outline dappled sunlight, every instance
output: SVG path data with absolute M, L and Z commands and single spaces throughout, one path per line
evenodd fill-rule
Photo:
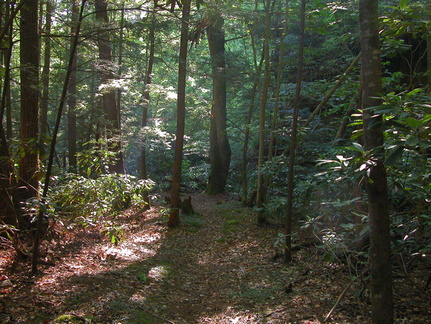
M 153 243 L 161 239 L 162 238 L 162 234 L 158 232 L 149 233 L 143 232 L 142 232 L 137 235 L 135 235 L 132 239 L 133 243 Z
M 106 253 L 107 257 L 113 257 L 118 259 L 131 260 L 129 261 L 137 260 L 140 258 L 139 251 L 135 249 L 131 249 L 121 245 L 119 246 L 111 247 L 107 249 L 105 253 Z
M 165 278 L 169 274 L 169 270 L 166 266 L 160 265 L 162 266 L 157 266 L 150 269 L 148 273 L 148 277 L 156 281 L 160 281 Z

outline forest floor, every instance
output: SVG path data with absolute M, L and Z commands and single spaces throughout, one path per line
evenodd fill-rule
M 13 262 L 13 251 L 3 246 L 0 251 L 0 323 L 176 323 L 322 323 L 335 304 L 336 307 L 326 322 L 333 323 L 368 323 L 370 316 L 369 294 L 363 278 L 354 280 L 345 266 L 325 260 L 323 250 L 312 245 L 303 247 L 294 253 L 294 262 L 288 266 L 276 254 L 274 243 L 282 229 L 274 225 L 257 227 L 255 213 L 227 195 L 210 197 L 198 194 L 191 198 L 196 215 L 182 217 L 181 225 L 173 230 L 166 227 L 167 218 L 158 206 L 144 212 L 131 209 L 116 218 L 117 225 L 124 227 L 124 239 L 116 246 L 96 229 L 66 230 L 57 229 L 57 234 L 45 243 L 43 251 L 46 262 L 37 276 L 30 276 L 29 261 Z M 397 323 L 429 323 L 431 317 L 430 294 L 414 282 L 401 276 L 394 283 Z

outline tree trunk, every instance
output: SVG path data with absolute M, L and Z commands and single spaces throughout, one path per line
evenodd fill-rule
M 152 12 L 151 17 L 151 21 L 149 27 L 149 45 L 148 52 L 149 50 L 148 64 L 145 79 L 144 98 L 143 102 L 142 125 L 143 130 L 148 124 L 148 110 L 150 99 L 150 86 L 152 82 L 152 77 L 154 61 L 155 49 L 155 12 Z M 140 165 L 141 179 L 147 179 L 146 151 L 146 135 L 144 134 L 142 139 L 141 156 Z
M 274 105 L 274 109 L 271 124 L 271 128 L 269 145 L 268 154 L 268 161 L 271 161 L 273 157 L 277 151 L 275 134 L 278 124 L 279 113 L 280 97 L 280 90 L 282 77 L 283 63 L 283 59 L 285 52 L 286 45 L 285 44 L 285 37 L 287 33 L 288 28 L 289 8 L 289 2 L 286 0 L 284 21 L 282 34 L 279 41 L 278 55 L 279 57 L 277 64 L 276 75 L 276 85 L 274 93 L 275 101 Z M 281 8 L 279 10 L 281 13 Z M 276 27 L 279 28 L 279 26 Z
M 17 229 L 19 226 L 18 219 L 18 205 L 20 200 L 17 196 L 17 190 L 16 175 L 15 175 L 11 159 L 8 141 L 11 137 L 12 133 L 10 117 L 11 116 L 10 101 L 10 66 L 13 42 L 12 38 L 13 32 L 12 24 L 2 27 L 8 32 L 4 34 L 5 38 L 4 42 L 8 46 L 3 55 L 3 60 L 5 69 L 4 74 L 2 94 L 1 98 L 0 117 L 0 220 L 6 224 L 15 226 Z M 10 17 L 11 9 L 10 4 L 8 1 L 5 5 L 5 14 L 2 20 L 8 22 Z M 3 121 L 5 116 L 5 111 L 7 116 L 7 124 L 8 134 L 6 134 Z
M 77 172 L 77 155 L 76 157 L 77 150 L 77 135 L 76 128 L 77 130 L 76 117 L 77 93 L 77 53 L 74 53 L 72 59 L 68 92 L 69 92 L 68 100 L 67 123 L 68 137 L 67 135 L 68 150 L 69 172 Z M 77 27 L 79 16 L 79 8 L 77 0 L 72 0 L 72 19 L 71 34 L 73 34 Z M 74 38 L 71 38 L 71 46 L 73 46 Z
M 12 163 L 10 157 L 8 145 L 2 122 L 0 122 L 0 220 L 9 225 L 13 225 L 14 227 L 19 228 L 18 208 L 19 200 L 17 193 L 17 185 Z
M 45 36 L 43 40 L 44 40 L 44 64 L 41 77 L 42 81 L 42 94 L 40 106 L 40 135 L 42 143 L 46 140 L 48 128 L 48 122 L 47 118 L 48 114 L 49 98 L 50 67 L 51 57 L 51 36 L 50 38 L 52 21 L 53 4 L 51 0 L 46 1 L 46 18 L 44 32 Z
M 152 82 L 152 77 L 154 61 L 155 49 L 155 28 L 156 24 L 155 15 L 155 8 L 151 14 L 151 19 L 149 27 L 149 51 L 148 64 L 145 78 L 144 99 L 143 104 L 142 123 L 142 127 L 144 131 L 142 139 L 141 153 L 140 164 L 140 171 L 141 179 L 147 179 L 148 177 L 147 171 L 146 136 L 145 129 L 148 124 L 148 111 L 150 100 L 150 86 Z M 149 198 L 148 193 L 144 193 L 144 200 L 147 204 L 147 208 L 149 208 L 150 199 Z
M 302 75 L 304 55 L 304 45 L 305 23 L 305 10 L 306 0 L 301 0 L 300 17 L 300 36 L 298 54 L 298 64 L 296 85 L 294 103 L 294 110 L 293 114 L 290 138 L 288 166 L 287 187 L 287 199 L 286 218 L 285 231 L 286 237 L 284 259 L 287 263 L 292 261 L 292 243 L 291 239 L 292 233 L 293 206 L 294 176 L 295 159 L 296 155 L 297 140 L 298 126 L 299 108 L 301 92 Z
M 14 44 L 13 37 L 13 20 L 11 20 L 11 12 L 12 10 L 11 5 L 8 0 L 5 4 L 5 15 L 3 18 L 3 20 L 10 24 L 5 23 L 3 27 L 4 31 L 4 41 L 6 48 L 3 55 L 3 60 L 5 69 L 4 72 L 4 79 L 1 99 L 0 116 L 0 121 L 3 122 L 6 114 L 6 132 L 3 128 L 3 132 L 5 132 L 6 139 L 9 140 L 12 138 L 12 124 L 11 93 L 10 89 L 11 81 L 11 67 L 12 49 Z
M 86 0 L 82 0 L 81 7 L 79 14 L 78 22 L 75 29 L 72 30 L 72 39 L 68 65 L 60 99 L 59 106 L 51 140 L 48 160 L 46 170 L 45 178 L 42 195 L 42 203 L 44 203 L 47 196 L 49 187 L 52 170 L 56 144 L 59 129 L 66 100 L 67 90 L 68 92 L 71 73 L 77 47 L 84 7 Z M 42 236 L 42 227 L 44 219 L 44 212 L 42 208 L 40 208 L 37 218 L 36 230 L 34 236 L 32 262 L 32 273 L 37 273 L 38 271 L 39 249 Z
M 212 69 L 213 89 L 213 98 L 211 112 L 210 143 L 210 159 L 211 169 L 208 184 L 204 192 L 210 195 L 218 194 L 224 192 L 229 171 L 231 152 L 227 135 L 226 124 L 226 74 L 225 39 L 223 28 L 224 21 L 222 16 L 217 12 L 213 12 L 209 14 L 209 25 L 207 30 L 208 44 L 210 52 Z
M 182 0 L 182 20 L 181 27 L 180 48 L 179 59 L 178 82 L 177 113 L 177 121 L 174 160 L 172 175 L 172 187 L 171 196 L 170 215 L 168 223 L 168 227 L 174 227 L 179 224 L 180 192 L 180 188 L 182 165 L 185 127 L 185 115 L 186 111 L 185 107 L 186 91 L 186 77 L 187 57 L 188 35 L 189 27 L 188 25 L 190 13 L 190 0 Z
M 110 172 L 124 173 L 124 166 L 121 141 L 120 136 L 121 135 L 120 114 L 117 105 L 115 89 L 112 89 L 110 84 L 114 78 L 113 71 L 113 66 L 111 44 L 110 38 L 107 32 L 103 31 L 98 35 L 99 59 L 99 66 L 101 77 L 101 83 L 106 86 L 106 89 L 102 90 L 102 104 L 106 119 L 107 124 L 106 126 L 108 142 L 108 149 L 116 153 L 116 159 L 110 167 Z M 100 23 L 100 29 L 106 29 L 109 21 L 107 11 L 107 0 L 95 0 L 96 18 Z
M 393 301 L 392 288 L 389 220 L 386 171 L 384 160 L 382 117 L 373 113 L 372 108 L 381 105 L 381 100 L 377 98 L 382 93 L 381 72 L 381 53 L 379 35 L 378 8 L 378 0 L 359 0 L 359 13 L 361 36 L 362 65 L 361 70 L 361 96 L 363 115 L 364 149 L 371 153 L 368 174 L 367 188 L 368 198 L 368 213 L 370 232 L 370 248 L 372 323 L 380 324 L 393 323 Z
M 257 53 L 255 45 L 254 36 L 255 33 L 253 29 L 249 30 L 253 52 L 254 63 L 255 69 L 255 80 L 252 88 L 250 94 L 251 99 L 246 121 L 245 129 L 244 144 L 242 150 L 241 183 L 242 181 L 242 204 L 248 205 L 249 198 L 248 197 L 248 178 L 247 174 L 248 160 L 247 156 L 250 136 L 250 126 L 253 115 L 254 107 L 255 103 L 256 95 L 260 90 L 260 83 L 259 79 L 264 58 L 264 54 L 263 51 L 259 62 L 257 59 Z M 252 206 L 255 199 L 252 199 Z
M 261 172 L 264 162 L 265 140 L 266 135 L 265 124 L 266 105 L 267 105 L 270 80 L 270 65 L 269 46 L 270 30 L 271 26 L 270 22 L 270 0 L 266 0 L 265 3 L 265 35 L 263 48 L 264 62 L 264 78 L 262 87 L 262 91 L 260 99 L 259 114 L 259 144 L 258 163 L 257 168 L 258 172 L 257 181 L 257 193 L 256 197 L 257 217 L 258 224 L 264 224 L 268 222 L 264 214 L 264 208 L 263 204 L 266 197 L 264 178 Z
M 23 188 L 21 196 L 25 199 L 38 196 L 39 187 L 37 174 L 39 170 L 39 154 L 37 146 L 37 142 L 39 130 L 39 66 L 40 54 L 38 28 L 38 0 L 28 0 L 21 10 L 20 29 L 20 58 L 21 66 L 20 70 L 21 86 L 20 129 L 20 134 L 22 157 L 19 162 L 19 185 Z

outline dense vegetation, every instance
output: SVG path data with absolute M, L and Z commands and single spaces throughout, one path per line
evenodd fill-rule
M 305 9 L 305 30 L 300 29 L 301 1 L 197 1 L 192 3 L 190 17 L 183 17 L 181 2 L 89 1 L 27 1 L 38 5 L 37 36 L 24 35 L 23 4 L 8 0 L 0 5 L 2 68 L 0 72 L 2 90 L 1 105 L 1 207 L 4 212 L 0 230 L 15 243 L 33 231 L 39 214 L 40 230 L 56 222 L 88 226 L 98 222 L 107 214 L 119 213 L 132 205 L 146 205 L 171 189 L 177 127 L 178 66 L 183 22 L 188 20 L 187 59 L 185 94 L 185 131 L 181 173 L 182 191 L 201 192 L 205 190 L 212 170 L 210 153 L 214 144 L 211 139 L 216 68 L 207 35 L 208 28 L 216 25 L 215 15 L 223 20 L 225 67 L 223 77 L 226 83 L 226 129 L 221 131 L 229 139 L 229 175 L 223 189 L 256 208 L 260 223 L 284 224 L 287 206 L 293 208 L 294 229 L 288 240 L 300 245 L 304 233 L 316 237 L 329 259 L 347 259 L 354 273 L 360 273 L 366 260 L 369 232 L 366 187 L 367 173 L 375 161 L 363 141 L 363 113 L 360 94 L 360 33 L 357 1 L 308 0 Z M 430 179 L 431 115 L 429 33 L 429 7 L 422 1 L 380 1 L 380 31 L 382 70 L 381 104 L 372 110 L 383 119 L 384 157 L 387 174 L 392 252 L 409 260 L 427 258 L 431 250 Z M 21 75 L 31 61 L 23 61 L 26 49 L 18 46 L 28 37 L 36 37 L 41 41 L 32 54 L 37 57 L 37 86 Z M 37 90 L 38 100 L 28 109 L 40 117 L 27 122 L 25 86 Z M 293 202 L 288 206 L 288 159 L 295 152 Z M 295 144 L 291 142 L 296 108 L 299 120 Z M 118 231 L 107 224 L 107 231 L 114 243 L 119 239 Z M 281 233 L 275 244 L 286 245 L 286 236 Z M 24 131 L 26 127 L 39 130 L 33 134 Z

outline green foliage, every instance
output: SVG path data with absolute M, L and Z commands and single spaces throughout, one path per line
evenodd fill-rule
M 87 148 L 77 153 L 78 168 L 86 177 L 90 178 L 94 178 L 103 174 L 109 173 L 109 166 L 113 164 L 116 157 L 116 153 L 111 150 L 109 150 L 108 145 L 105 140 L 93 140 L 82 145 Z
M 110 242 L 116 245 L 120 243 L 124 236 L 124 230 L 121 225 L 120 227 L 113 225 L 108 225 L 102 230 L 102 234 L 104 234 L 109 237 Z
M 151 180 L 140 180 L 133 176 L 120 174 L 109 174 L 103 175 L 95 179 L 86 178 L 75 174 L 66 174 L 61 178 L 57 178 L 58 183 L 49 196 L 49 201 L 55 208 L 55 212 L 62 219 L 87 226 L 96 224 L 103 216 L 116 213 L 123 210 L 133 204 L 145 204 L 143 197 L 151 188 L 153 184 Z M 119 237 L 119 231 L 116 229 L 110 229 L 108 233 L 110 237 Z

